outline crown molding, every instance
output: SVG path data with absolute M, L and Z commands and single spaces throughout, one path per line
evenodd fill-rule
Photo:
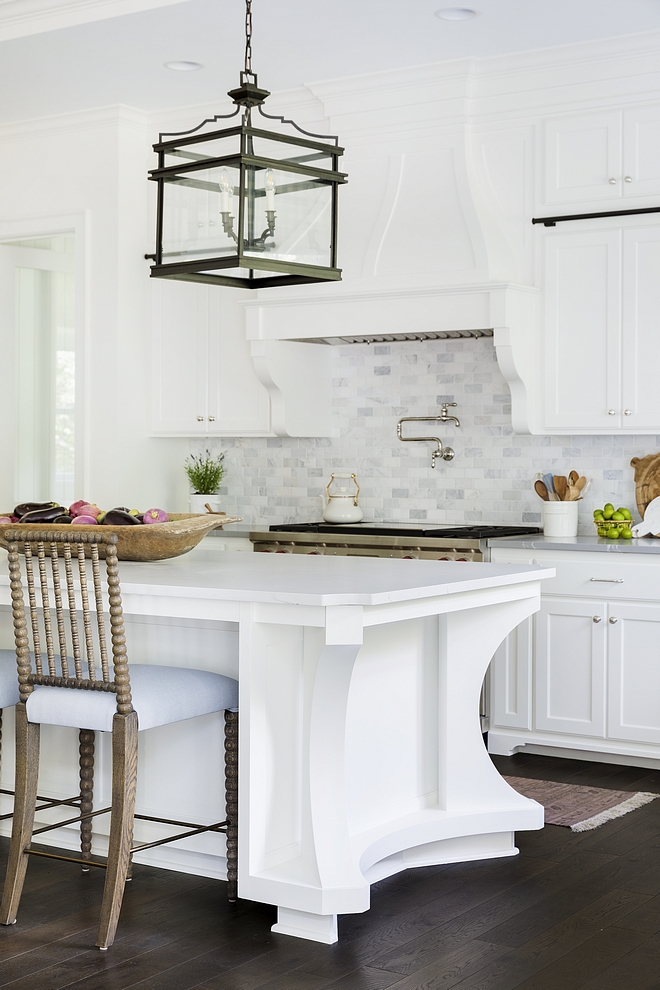
M 0 0 L 0 42 L 11 39 L 91 22 L 185 2 L 189 0 Z
M 113 105 L 98 108 L 12 122 L 0 125 L 0 140 L 24 136 L 31 136 L 39 133 L 82 129 L 107 124 L 119 124 L 131 126 L 144 130 L 149 124 L 149 114 L 136 108 L 123 105 Z

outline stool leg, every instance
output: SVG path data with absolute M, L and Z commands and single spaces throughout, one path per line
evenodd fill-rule
M 237 899 L 238 819 L 238 712 L 225 711 L 225 792 L 227 825 L 226 836 L 227 859 L 228 901 L 233 904 Z
M 40 725 L 28 722 L 25 703 L 18 703 L 16 707 L 16 769 L 14 810 L 11 842 L 2 901 L 0 908 L 0 923 L 6 925 L 15 923 L 27 867 L 28 855 L 25 851 L 30 844 L 34 821 L 38 780 L 40 731 Z
M 93 730 L 81 729 L 79 733 L 79 768 L 80 790 L 80 810 L 82 814 L 90 813 L 93 809 L 95 734 Z M 92 834 L 92 819 L 80 822 L 80 835 L 81 853 L 83 860 L 91 860 Z M 89 873 L 89 867 L 83 865 L 82 872 Z
M 112 804 L 108 859 L 98 935 L 96 945 L 105 950 L 113 943 L 119 918 L 130 856 L 132 838 L 137 776 L 138 721 L 136 711 L 127 715 L 115 714 L 113 719 L 112 742 L 113 753 L 112 764 Z

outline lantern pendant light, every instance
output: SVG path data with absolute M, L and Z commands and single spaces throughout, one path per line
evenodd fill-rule
M 346 175 L 337 169 L 343 151 L 336 137 L 311 134 L 289 120 L 265 113 L 263 105 L 270 92 L 260 88 L 251 67 L 251 0 L 246 0 L 246 35 L 245 68 L 240 75 L 240 86 L 228 93 L 237 108 L 231 114 L 214 116 L 188 132 L 162 134 L 154 149 L 158 155 L 158 167 L 148 174 L 158 185 L 156 251 L 150 276 L 247 288 L 255 288 L 342 279 L 337 265 L 337 187 L 346 181 Z M 239 116 L 235 125 L 220 127 L 216 122 Z M 260 119 L 253 121 L 255 110 L 267 123 L 263 127 Z

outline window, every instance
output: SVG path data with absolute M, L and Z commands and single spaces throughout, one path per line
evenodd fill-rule
M 9 296 L 13 281 L 13 299 L 6 300 L 13 312 L 16 395 L 15 416 L 16 445 L 14 495 L 16 500 L 55 500 L 67 506 L 75 497 L 76 453 L 76 413 L 75 234 L 62 235 L 15 240 L 0 245 L 0 260 L 5 270 L 4 282 Z

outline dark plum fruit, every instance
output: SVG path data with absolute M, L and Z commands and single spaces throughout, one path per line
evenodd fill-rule
M 61 512 L 67 511 L 61 507 L 60 508 L 56 502 L 51 501 L 47 502 L 31 502 L 21 503 L 16 506 L 13 513 L 20 519 L 28 513 L 40 510 L 45 510 L 51 508 L 59 508 Z
M 20 519 L 20 524 L 28 524 L 51 523 L 59 516 L 66 514 L 66 510 L 61 506 L 51 504 L 49 508 L 41 508 L 25 513 Z
M 129 514 L 129 512 L 119 508 L 113 508 L 108 511 L 103 518 L 101 525 L 115 526 L 132 525 L 143 525 L 136 517 Z

